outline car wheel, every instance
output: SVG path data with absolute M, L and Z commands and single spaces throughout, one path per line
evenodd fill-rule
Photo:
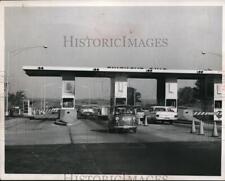
M 136 133 L 137 132 L 137 128 L 133 128 L 133 132 Z

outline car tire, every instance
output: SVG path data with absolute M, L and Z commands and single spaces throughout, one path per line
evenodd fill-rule
M 136 133 L 137 132 L 137 128 L 133 128 L 133 132 Z

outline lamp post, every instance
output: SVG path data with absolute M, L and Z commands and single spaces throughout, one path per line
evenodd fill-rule
M 204 55 L 210 54 L 213 55 L 220 57 L 222 57 L 222 55 L 218 53 L 211 52 L 205 51 L 201 51 L 201 54 Z
M 19 48 L 11 50 L 7 52 L 7 63 L 8 61 L 6 76 L 6 110 L 5 115 L 8 116 L 9 112 L 8 96 L 9 92 L 9 75 L 10 59 L 11 57 L 9 56 L 13 55 L 14 55 L 14 56 L 19 54 L 23 52 L 24 51 L 31 49 L 39 48 L 43 48 L 45 49 L 49 47 L 46 45 L 39 45 L 37 46 L 32 46 Z
M 206 99 L 208 98 L 208 94 L 209 88 L 207 87 L 207 83 L 203 83 L 203 86 L 200 87 L 205 90 L 203 92 L 202 94 L 204 94 L 203 97 L 204 99 L 202 105 L 204 112 L 206 108 L 206 104 L 207 106 L 208 104 Z M 207 51 L 202 50 L 201 53 L 203 56 L 210 55 L 215 56 L 219 58 L 222 58 L 222 54 L 213 52 Z M 208 99 L 208 103 L 210 100 L 211 99 Z M 209 70 L 211 70 L 210 68 Z

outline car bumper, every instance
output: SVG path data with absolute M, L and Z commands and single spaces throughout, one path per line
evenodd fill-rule
M 126 125 L 122 126 L 113 126 L 113 128 L 120 129 L 130 129 L 137 128 L 137 126 L 131 126 Z
M 154 119 L 162 121 L 174 121 L 178 119 L 176 118 L 163 118 L 157 117 Z

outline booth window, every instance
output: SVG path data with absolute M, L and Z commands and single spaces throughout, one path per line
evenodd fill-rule
M 167 99 L 166 102 L 166 106 L 171 106 L 176 107 L 176 99 Z
M 221 109 L 222 107 L 222 101 L 221 100 L 219 101 L 215 101 L 215 108 L 217 108 Z
M 126 98 L 116 98 L 116 105 L 126 105 Z
M 24 101 L 24 107 L 22 108 L 24 108 L 23 112 L 26 113 L 28 113 L 28 101 Z
M 63 107 L 66 108 L 73 108 L 74 106 L 74 99 L 72 98 L 63 98 Z

